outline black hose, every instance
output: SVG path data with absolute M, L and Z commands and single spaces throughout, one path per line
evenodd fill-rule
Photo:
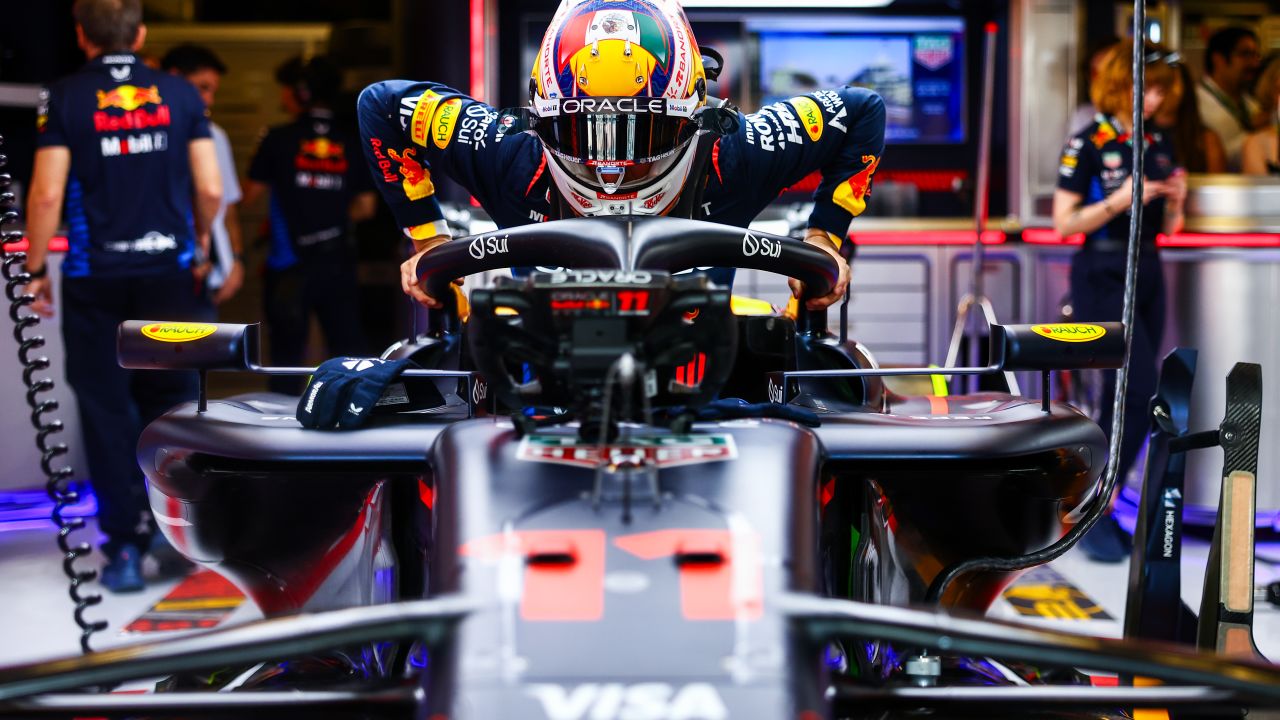
M 54 467 L 53 463 L 69 451 L 65 443 L 50 444 L 50 437 L 64 430 L 62 421 L 46 416 L 59 410 L 58 401 L 51 399 L 40 400 L 40 395 L 52 391 L 55 382 L 49 377 L 36 378 L 34 374 L 50 370 L 51 363 L 47 356 L 31 357 L 31 352 L 42 348 L 46 342 L 43 336 L 26 334 L 40 324 L 40 318 L 31 312 L 21 313 L 22 309 L 31 305 L 36 298 L 22 290 L 32 279 L 25 269 L 26 252 L 9 252 L 7 245 L 22 240 L 23 232 L 4 229 L 18 219 L 15 195 L 11 192 L 12 178 L 6 173 L 0 173 L 0 241 L 4 246 L 1 273 L 5 282 L 5 293 L 10 303 L 9 314 L 14 324 L 13 335 L 19 346 L 18 356 L 23 369 L 22 375 L 31 422 L 36 431 L 35 442 L 41 456 L 40 465 L 46 479 L 46 492 L 54 504 L 50 517 L 58 529 L 57 543 L 63 557 L 61 566 L 69 581 L 69 595 L 74 604 L 73 618 L 81 631 L 80 646 L 85 653 L 91 652 L 90 641 L 92 634 L 108 627 L 105 621 L 87 621 L 84 617 L 85 610 L 101 602 L 101 596 L 96 594 L 81 595 L 81 586 L 97 578 L 96 571 L 75 569 L 75 561 L 93 552 L 87 543 L 70 544 L 69 535 L 85 526 L 84 519 L 63 517 L 64 509 L 79 502 L 79 495 L 67 485 L 73 470 L 68 466 Z M 0 168 L 7 164 L 7 157 L 0 154 Z
M 1125 345 L 1124 363 L 1117 373 L 1110 444 L 1103 483 L 1083 516 L 1068 533 L 1047 548 L 1037 552 L 1017 557 L 980 557 L 961 562 L 948 567 L 935 577 L 926 596 L 926 602 L 936 603 L 941 599 L 950 585 L 961 575 L 982 571 L 1017 571 L 1051 562 L 1065 553 L 1098 522 L 1107 509 L 1119 478 L 1119 456 L 1122 441 L 1133 324 L 1143 204 L 1145 139 L 1143 109 L 1145 90 L 1145 33 L 1146 17 L 1144 0 L 1134 0 L 1132 73 L 1134 78 L 1132 126 L 1131 135 L 1133 146 L 1131 210 L 1122 316 Z

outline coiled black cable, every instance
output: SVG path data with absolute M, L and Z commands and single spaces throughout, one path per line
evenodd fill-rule
M 40 466 L 46 478 L 46 491 L 53 502 L 51 518 L 58 528 L 57 544 L 63 556 L 62 567 L 69 581 L 69 594 L 74 604 L 73 619 L 81 631 L 80 646 L 85 653 L 91 652 L 90 639 L 93 634 L 108 627 L 104 620 L 89 621 L 83 616 L 87 609 L 102 602 L 101 594 L 81 594 L 82 586 L 96 579 L 97 571 L 75 569 L 75 561 L 93 552 L 89 543 L 71 544 L 70 534 L 85 527 L 84 519 L 63 517 L 63 510 L 79 501 L 79 495 L 67 485 L 73 470 L 67 466 L 55 467 L 54 463 L 69 450 L 65 443 L 51 443 L 51 436 L 64 431 L 62 422 L 50 416 L 60 408 L 57 400 L 39 398 L 53 389 L 55 381 L 46 376 L 37 378 L 36 374 L 50 370 L 51 363 L 47 356 L 32 357 L 31 353 L 45 346 L 44 336 L 27 334 L 40 324 L 40 318 L 32 312 L 21 312 L 35 301 L 34 297 L 23 290 L 32 279 L 25 269 L 26 252 L 9 252 L 7 245 L 22 240 L 22 233 L 4 228 L 17 221 L 16 198 L 11 190 L 12 178 L 8 173 L 0 172 L 0 243 L 4 245 L 1 273 L 5 282 L 5 294 L 10 303 L 9 315 L 14 325 L 13 336 L 19 347 L 18 356 L 23 369 L 22 378 L 26 389 L 26 401 L 31 409 L 30 420 L 36 431 L 35 443 L 41 455 Z M 7 163 L 7 157 L 0 153 L 0 171 Z M 0 151 L 4 142 L 0 136 Z
M 1107 465 L 1101 487 L 1080 519 L 1068 533 L 1045 549 L 1019 557 L 981 557 L 959 562 L 945 568 L 932 581 L 926 595 L 926 602 L 935 603 L 941 600 L 949 586 L 961 576 L 982 571 L 1012 572 L 1048 563 L 1063 555 L 1084 535 L 1090 531 L 1107 511 L 1118 482 L 1119 455 L 1122 442 L 1133 328 L 1143 206 L 1145 154 L 1145 126 L 1144 121 L 1146 9 L 1145 0 L 1133 0 L 1133 29 L 1134 45 L 1132 58 L 1133 92 L 1132 132 L 1133 144 L 1131 209 L 1122 312 L 1125 344 L 1124 363 L 1118 370 L 1113 404 L 1112 425 Z

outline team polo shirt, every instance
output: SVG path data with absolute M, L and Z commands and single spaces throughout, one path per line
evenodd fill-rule
M 1084 205 L 1100 202 L 1118 189 L 1131 176 L 1133 157 L 1132 134 L 1118 130 L 1120 125 L 1107 115 L 1098 114 L 1092 123 L 1071 138 L 1064 150 L 1060 161 L 1058 187 L 1082 196 Z M 1148 180 L 1163 181 L 1171 175 L 1176 167 L 1172 142 L 1168 135 L 1155 129 L 1146 135 L 1145 175 Z M 1144 206 L 1141 238 L 1143 243 L 1153 246 L 1164 225 L 1165 199 L 1161 196 Z M 1130 223 L 1129 201 L 1126 197 L 1126 211 L 1115 216 L 1103 226 L 1086 237 L 1086 244 L 1102 239 L 1127 243 Z
M 65 209 L 69 248 L 61 269 L 66 277 L 127 277 L 161 273 L 190 268 L 194 251 L 193 188 L 188 146 L 191 141 L 210 137 L 207 111 L 195 88 L 183 79 L 151 69 L 130 53 L 115 53 L 97 57 L 79 71 L 51 86 L 39 114 L 37 147 L 68 147 L 71 157 Z
M 301 116 L 294 122 L 271 129 L 264 137 L 251 163 L 249 178 L 271 186 L 270 223 L 271 243 L 267 263 L 269 269 L 282 270 L 302 261 L 345 258 L 344 243 L 349 224 L 349 205 L 357 194 L 372 190 L 372 180 L 363 165 L 355 136 L 336 124 L 331 112 L 316 110 Z

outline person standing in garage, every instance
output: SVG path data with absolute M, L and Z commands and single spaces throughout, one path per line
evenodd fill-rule
M 1072 259 L 1071 292 L 1075 318 L 1084 322 L 1119 321 L 1122 316 L 1133 179 L 1131 171 L 1135 141 L 1132 134 L 1133 48 L 1130 40 L 1117 49 L 1105 63 L 1090 92 L 1099 111 L 1096 120 L 1069 141 L 1061 156 L 1058 184 L 1053 203 L 1054 228 L 1064 236 L 1085 233 L 1085 245 Z M 1137 292 L 1119 470 L 1121 481 L 1133 465 L 1147 435 L 1147 406 L 1156 389 L 1158 351 L 1161 344 L 1166 308 L 1164 281 L 1155 238 L 1160 234 L 1180 231 L 1187 189 L 1184 169 L 1176 166 L 1173 139 L 1151 123 L 1141 144 L 1145 147 L 1146 179 L 1143 191 L 1142 253 L 1137 278 Z M 1176 107 L 1184 90 L 1172 53 L 1160 46 L 1149 44 L 1146 49 L 1146 88 L 1143 105 L 1145 119 Z M 1091 559 L 1117 563 L 1128 557 L 1132 541 L 1111 515 L 1106 515 L 1080 543 Z M 1099 423 L 1110 433 L 1116 380 L 1114 372 L 1106 372 Z
M 264 311 L 269 326 L 271 363 L 293 367 L 303 363 L 311 314 L 315 314 L 324 333 L 329 356 L 365 354 L 365 344 L 359 315 L 355 252 L 350 241 L 350 224 L 373 218 L 377 206 L 370 173 L 363 165 L 356 134 L 344 127 L 331 109 L 341 89 L 341 70 L 325 57 L 316 57 L 306 61 L 295 57 L 276 70 L 284 109 L 296 118 L 292 123 L 271 129 L 264 137 L 251 163 L 243 200 L 246 207 L 270 192 L 270 248 L 266 265 Z M 272 377 L 268 385 L 273 391 L 294 394 L 301 392 L 301 378 Z
M 1226 151 L 1228 172 L 1241 171 L 1243 148 L 1246 138 L 1265 121 L 1265 115 L 1257 102 L 1249 93 L 1260 72 L 1262 58 L 1258 36 L 1250 29 L 1239 27 L 1228 27 L 1217 31 L 1209 38 L 1205 53 L 1205 73 L 1196 89 L 1199 107 L 1204 124 L 1217 133 L 1222 140 Z
M 236 295 L 244 284 L 245 258 L 239 216 L 237 207 L 242 195 L 230 141 L 225 130 L 210 120 L 210 130 L 215 144 L 223 186 L 222 206 L 214 221 L 211 233 L 210 268 L 207 281 L 213 305 L 220 305 Z M 161 60 L 161 69 L 184 78 L 194 86 L 209 109 L 213 109 L 217 93 L 228 68 L 210 48 L 192 44 L 183 44 L 169 50 Z
M 1280 105 L 1280 52 L 1273 52 L 1268 57 L 1254 89 L 1254 95 L 1258 100 L 1266 116 L 1266 123 L 1264 127 L 1251 135 L 1245 141 L 1242 153 L 1242 169 L 1244 174 L 1259 176 L 1280 173 Z
M 143 590 L 142 554 L 164 550 L 163 537 L 156 533 L 135 451 L 142 427 L 174 405 L 197 397 L 196 373 L 126 371 L 118 366 L 115 353 L 117 326 L 126 319 L 194 320 L 208 313 L 202 285 L 211 223 L 220 203 L 222 186 L 204 104 L 189 82 L 146 67 L 137 56 L 146 36 L 140 0 L 77 0 L 73 8 L 78 41 L 90 61 L 83 69 L 53 85 L 40 112 L 36 157 L 27 211 L 28 270 L 35 279 L 27 288 L 36 298 L 33 310 L 48 317 L 53 311 L 53 293 L 47 267 L 49 241 L 60 226 L 65 204 L 69 249 L 61 267 L 62 334 L 67 358 L 66 374 L 78 404 L 90 475 L 97 499 L 99 528 L 107 537 L 102 583 L 116 593 Z

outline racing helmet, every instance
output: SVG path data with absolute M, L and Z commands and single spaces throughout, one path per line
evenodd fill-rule
M 530 81 L 531 127 L 541 140 L 551 178 L 573 212 L 586 216 L 613 214 L 659 215 L 668 211 L 682 192 L 696 151 L 694 114 L 707 102 L 706 74 L 700 53 L 679 0 L 562 0 L 541 43 Z

